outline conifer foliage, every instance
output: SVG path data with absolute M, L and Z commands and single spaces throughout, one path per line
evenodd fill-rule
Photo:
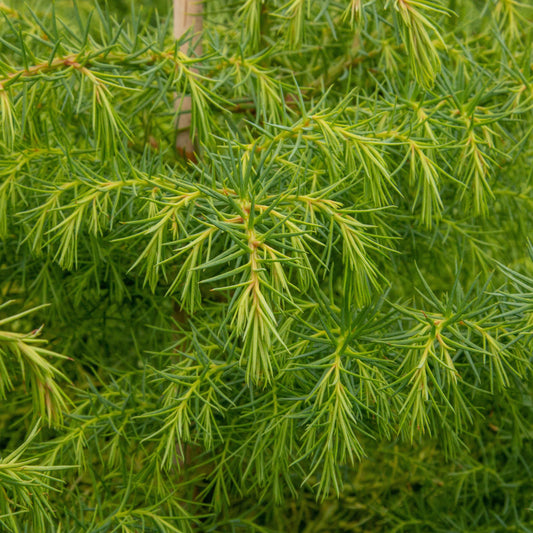
M 533 8 L 514 0 L 206 0 L 203 34 L 173 39 L 170 6 L 155 10 L 85 1 L 0 2 L 0 530 L 11 532 L 320 532 L 533 531 L 532 439 L 533 269 L 533 73 Z M 183 95 L 191 96 L 191 134 L 198 144 L 195 158 L 186 161 L 176 146 L 176 123 Z M 195 57 L 197 39 L 202 40 L 202 56 Z

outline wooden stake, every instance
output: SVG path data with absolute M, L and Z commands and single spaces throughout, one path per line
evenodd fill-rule
M 174 35 L 177 40 L 192 28 L 193 36 L 202 31 L 202 0 L 174 0 Z M 191 136 L 190 128 L 191 124 L 191 97 L 186 95 L 177 95 L 176 106 L 181 106 L 177 124 L 178 131 L 176 141 L 176 149 L 188 160 L 195 158 L 194 141 Z M 177 456 L 180 467 L 183 471 L 194 462 L 194 457 L 198 452 L 192 443 L 182 444 L 179 440 L 176 444 Z M 177 323 L 185 324 L 188 318 L 186 312 L 179 308 L 177 301 L 175 301 L 173 315 Z M 203 51 L 199 40 L 194 49 L 194 54 L 199 57 Z M 180 50 L 185 53 L 189 53 L 190 43 L 181 46 Z M 184 472 L 180 476 L 180 480 L 184 480 Z M 196 489 L 192 500 L 197 498 Z
M 174 37 L 179 38 L 192 29 L 193 34 L 199 33 L 202 29 L 202 0 L 174 0 Z M 181 103 L 177 126 L 179 131 L 177 135 L 176 144 L 177 150 L 189 159 L 194 158 L 194 141 L 191 137 L 190 128 L 192 120 L 191 113 L 191 96 L 178 97 L 177 106 Z M 200 41 L 193 50 L 196 56 L 201 55 L 202 51 Z M 189 44 L 183 44 L 180 50 L 185 53 L 189 52 Z

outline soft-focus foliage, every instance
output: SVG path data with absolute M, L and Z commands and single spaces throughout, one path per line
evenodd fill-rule
M 171 16 L 165 1 L 153 12 L 141 4 L 50 1 L 12 2 L 0 3 L 0 528 L 12 532 L 249 532 L 532 531 L 533 214 L 533 57 L 532 7 L 513 0 L 247 0 L 206 2 L 203 35 L 172 39 Z M 199 146 L 196 161 L 184 161 L 175 147 L 177 115 L 183 93 L 192 97 L 192 132 Z M 194 41 L 202 38 L 203 56 L 194 57 Z

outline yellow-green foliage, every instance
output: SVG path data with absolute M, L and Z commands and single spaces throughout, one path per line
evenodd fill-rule
M 533 273 L 532 8 L 513 0 L 210 0 L 204 3 L 204 33 L 173 40 L 170 7 L 161 1 L 158 12 L 147 8 L 152 2 L 33 1 L 3 0 L 0 13 L 0 532 L 177 532 L 493 532 L 533 530 L 532 435 Z M 191 131 L 197 146 L 194 160 L 185 161 L 176 146 L 176 121 L 184 94 L 191 97 Z M 203 55 L 194 55 L 200 38 Z

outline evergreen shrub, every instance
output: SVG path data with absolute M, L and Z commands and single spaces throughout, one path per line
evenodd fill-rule
M 150 3 L 63 1 L 10 1 L 0 4 L 0 526 L 2 532 L 468 532 L 533 531 L 532 434 L 533 273 L 532 10 L 528 0 L 221 0 L 205 1 L 202 34 L 173 38 L 170 5 L 150 11 Z M 176 119 L 189 94 L 196 153 L 185 157 L 176 146 Z

